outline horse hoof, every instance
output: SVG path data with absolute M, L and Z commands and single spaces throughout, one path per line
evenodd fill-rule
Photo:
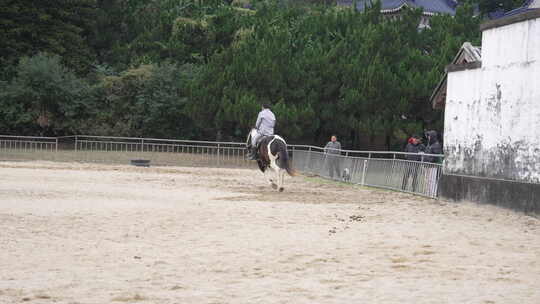
M 271 186 L 273 189 L 277 189 L 279 187 L 275 184 L 271 184 Z
M 284 191 L 284 187 L 280 187 L 279 190 L 279 192 L 283 192 Z

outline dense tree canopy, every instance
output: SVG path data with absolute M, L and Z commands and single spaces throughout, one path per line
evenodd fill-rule
M 90 100 L 91 94 L 88 84 L 62 65 L 58 55 L 50 56 L 40 53 L 32 57 L 23 57 L 16 68 L 17 74 L 11 81 L 0 86 L 0 114 L 3 119 L 0 122 L 0 127 L 4 130 L 16 133 L 33 134 L 38 133 L 61 134 L 82 131 L 76 127 L 80 120 L 84 119 L 89 112 L 92 101 Z
M 95 0 L 56 0 L 42 1 L 20 0 L 3 0 L 0 5 L 0 54 L 0 63 L 5 70 L 5 64 L 14 66 L 21 57 L 35 55 L 40 52 L 48 52 L 61 56 L 63 63 L 72 70 L 82 74 L 87 72 L 94 58 L 93 51 L 89 48 L 87 35 L 92 28 L 92 22 L 95 12 Z
M 271 103 L 278 120 L 277 130 L 290 141 L 320 144 L 331 133 L 338 133 L 348 148 L 363 148 L 367 141 L 382 140 L 387 148 L 397 148 L 406 136 L 430 128 L 440 127 L 440 114 L 431 110 L 429 98 L 442 73 L 464 41 L 479 43 L 479 17 L 475 17 L 473 5 L 461 5 L 456 16 L 436 16 L 431 19 L 431 29 L 418 30 L 421 11 L 408 10 L 400 19 L 390 19 L 380 14 L 377 4 L 364 12 L 328 5 L 327 1 L 286 1 L 254 0 L 250 1 L 194 0 L 60 0 L 44 1 L 5 1 L 1 5 L 0 32 L 4 38 L 1 43 L 0 133 L 57 135 L 75 133 L 176 138 L 221 139 L 239 140 L 253 123 L 262 102 Z

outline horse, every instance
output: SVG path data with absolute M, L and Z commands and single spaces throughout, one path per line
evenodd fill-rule
M 276 174 L 276 179 L 270 178 L 268 179 L 270 184 L 273 189 L 277 189 L 280 193 L 284 191 L 283 183 L 285 172 L 290 176 L 295 176 L 296 174 L 295 170 L 291 167 L 291 163 L 288 155 L 286 141 L 278 135 L 273 135 L 271 136 L 265 136 L 260 139 L 258 150 L 259 157 L 257 161 L 258 166 L 262 173 L 266 175 L 267 169 L 271 168 Z M 249 134 L 247 138 L 246 146 L 250 148 L 251 137 L 256 131 L 254 128 Z

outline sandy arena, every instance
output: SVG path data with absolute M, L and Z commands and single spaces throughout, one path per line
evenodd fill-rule
M 284 194 L 273 191 L 257 170 L 166 167 L 141 168 L 126 166 L 41 162 L 0 162 L 0 303 L 341 303 L 540 303 L 540 221 L 536 218 L 496 207 L 466 203 L 446 203 L 395 192 L 359 187 L 300 176 L 286 179 Z

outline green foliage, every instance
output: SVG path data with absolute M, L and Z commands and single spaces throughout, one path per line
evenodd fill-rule
M 3 83 L 0 93 L 0 115 L 3 119 L 3 129 L 8 131 L 15 131 L 28 134 L 36 133 L 45 134 L 56 134 L 75 133 L 84 131 L 78 128 L 78 121 L 84 119 L 91 105 L 91 93 L 88 85 L 60 63 L 60 56 L 41 53 L 32 57 L 23 57 L 16 69 L 16 75 L 12 81 Z
M 366 138 L 372 141 L 383 138 L 387 148 L 395 148 L 409 135 L 427 127 L 440 126 L 440 113 L 431 111 L 429 98 L 447 65 L 465 40 L 477 45 L 481 42 L 478 26 L 481 19 L 474 17 L 473 4 L 461 5 L 455 17 L 433 16 L 430 29 L 418 30 L 421 11 L 411 9 L 396 20 L 381 15 L 379 1 L 362 13 L 350 8 L 328 6 L 328 1 L 303 1 L 259 0 L 248 1 L 255 10 L 245 9 L 246 1 L 197 0 L 56 0 L 46 5 L 12 1 L 3 6 L 0 32 L 7 38 L 2 40 L 2 67 L 0 101 L 0 132 L 63 134 L 79 132 L 89 134 L 212 139 L 218 137 L 240 141 L 253 124 L 262 103 L 271 103 L 278 122 L 276 131 L 291 141 L 321 144 L 331 134 L 337 133 L 348 148 L 363 148 Z M 41 55 L 26 58 L 16 65 L 21 55 L 31 56 L 42 49 L 62 57 Z M 77 78 L 73 71 L 87 75 L 86 79 Z
M 130 69 L 117 76 L 110 76 L 104 77 L 97 87 L 101 97 L 94 112 L 94 126 L 91 133 L 104 135 L 113 134 L 125 136 L 130 136 L 190 138 L 196 135 L 193 122 L 184 112 L 190 85 L 197 72 L 197 68 L 191 65 L 179 66 L 169 63 L 163 63 L 159 65 L 143 65 L 137 68 Z
M 117 70 L 123 70 L 135 66 L 166 61 L 173 61 L 179 64 L 205 62 L 216 51 L 227 45 L 231 42 L 235 29 L 229 26 L 237 20 L 236 16 L 246 15 L 245 11 L 240 11 L 227 5 L 225 1 L 211 0 L 202 1 L 184 0 L 163 0 L 155 1 L 133 0 L 99 0 L 97 6 L 95 29 L 90 36 L 90 40 L 98 55 L 98 61 L 111 63 Z
M 0 54 L 0 63 L 3 67 L 7 65 L 15 66 L 19 59 L 24 56 L 31 56 L 40 52 L 60 55 L 63 63 L 69 68 L 81 75 L 87 73 L 95 55 L 88 46 L 87 39 L 83 36 L 90 30 L 94 12 L 95 0 L 60 0 L 40 1 L 22 0 L 14 1 L 3 1 L 0 7 Z M 13 69 L 9 74 L 4 71 L 4 77 L 13 76 Z
M 388 148 L 397 140 L 396 134 L 408 135 L 420 131 L 440 117 L 433 113 L 428 101 L 433 89 L 441 77 L 441 72 L 465 40 L 477 42 L 479 34 L 477 30 L 479 20 L 472 18 L 472 6 L 461 7 L 456 17 L 435 17 L 431 30 L 418 31 L 421 11 L 409 11 L 399 20 L 390 20 L 380 15 L 378 4 L 361 14 L 353 10 L 314 8 L 308 10 L 300 5 L 283 8 L 278 4 L 265 3 L 259 7 L 252 24 L 239 30 L 238 43 L 212 58 L 203 71 L 195 89 L 190 111 L 205 128 L 211 128 L 206 122 L 215 117 L 213 130 L 208 130 L 208 135 L 224 128 L 247 130 L 254 121 L 244 121 L 248 116 L 253 120 L 260 104 L 264 102 L 272 103 L 279 122 L 276 130 L 294 141 L 321 142 L 333 133 L 349 138 L 351 145 L 356 146 L 362 137 L 385 137 Z M 236 115 L 220 115 L 222 111 Z M 243 108 L 245 112 L 229 110 Z

